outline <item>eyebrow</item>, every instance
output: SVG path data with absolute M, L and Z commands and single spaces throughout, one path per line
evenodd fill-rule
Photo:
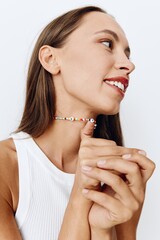
M 106 29 L 103 29 L 103 30 L 95 32 L 95 34 L 104 33 L 106 33 L 112 35 L 116 41 L 119 41 L 119 37 L 118 36 L 114 31 Z
M 103 30 L 95 32 L 94 34 L 106 33 L 112 35 L 115 40 L 115 41 L 119 42 L 119 38 L 117 34 L 113 31 L 108 29 L 103 29 Z M 131 51 L 129 46 L 128 45 L 125 49 L 125 53 L 129 53 L 127 54 L 130 55 Z

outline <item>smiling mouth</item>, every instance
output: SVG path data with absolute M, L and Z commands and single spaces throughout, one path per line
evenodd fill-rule
M 125 93 L 127 88 L 129 84 L 129 83 L 128 79 L 127 79 L 123 77 L 116 77 L 114 78 L 109 78 L 104 80 L 104 82 L 108 84 L 109 85 L 117 87 L 122 93 Z

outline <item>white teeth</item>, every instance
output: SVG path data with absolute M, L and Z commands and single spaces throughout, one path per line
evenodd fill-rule
M 122 85 L 119 81 L 118 86 L 120 88 L 122 88 Z
M 119 87 L 119 84 L 116 80 L 115 82 L 115 86 Z
M 121 88 L 123 92 L 125 89 L 124 85 L 121 83 Z
M 108 80 L 104 81 L 111 85 L 116 86 L 122 90 L 123 92 L 125 88 L 124 86 L 121 82 L 113 81 L 106 81 Z

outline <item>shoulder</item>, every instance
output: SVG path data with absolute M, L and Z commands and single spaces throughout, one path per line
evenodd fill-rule
M 1 141 L 0 142 L 0 172 L 3 173 L 1 172 L 5 173 L 0 175 L 0 177 L 4 177 L 6 178 L 8 177 L 4 175 L 7 173 L 12 172 L 18 167 L 17 156 L 16 149 L 12 139 L 10 137 L 9 139 Z
M 10 138 L 2 141 L 0 141 L 0 161 L 5 158 L 7 159 L 8 157 L 13 160 L 13 154 L 15 158 L 16 150 L 15 146 L 12 139 L 13 138 Z
M 1 208 L 0 227 L 0 239 L 17 239 L 21 240 L 20 232 L 19 232 L 16 221 L 15 222 L 14 214 L 17 208 L 18 200 L 18 164 L 16 150 L 12 139 L 6 139 L 8 140 L 0 141 L 0 204 Z
M 3 197 L 5 201 L 7 201 L 14 211 L 16 209 L 18 198 L 18 165 L 16 149 L 12 139 L 10 137 L 9 139 L 1 141 L 0 142 L 0 187 L 1 197 Z

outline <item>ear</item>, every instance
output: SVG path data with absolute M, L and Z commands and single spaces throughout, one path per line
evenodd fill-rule
M 39 60 L 44 69 L 45 69 L 53 75 L 57 75 L 60 71 L 60 67 L 57 61 L 56 50 L 56 49 L 48 45 L 45 45 L 41 47 L 39 51 Z

